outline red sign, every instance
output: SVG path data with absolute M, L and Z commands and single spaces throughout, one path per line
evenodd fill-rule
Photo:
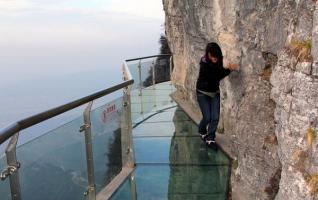
M 105 124 L 106 123 L 109 116 L 109 114 L 110 114 L 116 111 L 116 105 L 114 104 L 112 105 L 111 105 L 105 108 L 105 109 L 102 113 L 102 120 Z

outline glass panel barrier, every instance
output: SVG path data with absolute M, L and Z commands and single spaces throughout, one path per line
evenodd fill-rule
M 153 85 L 154 81 L 156 82 L 154 83 L 159 83 L 163 82 L 170 81 L 170 57 L 155 57 L 157 58 L 153 58 L 147 59 L 134 61 L 128 63 L 128 67 L 130 71 L 132 76 L 135 81 L 132 87 L 132 90 L 140 88 L 140 81 L 143 89 L 150 86 Z M 153 72 L 153 69 L 155 69 L 155 72 Z M 139 73 L 139 69 L 140 67 L 140 71 Z
M 152 59 L 147 61 L 142 61 L 141 64 L 141 76 L 142 88 L 145 88 L 150 86 L 153 85 L 153 72 L 154 62 L 156 62 Z M 134 80 L 138 80 L 137 78 Z
M 132 90 L 140 88 L 140 83 L 142 88 L 152 85 L 152 73 L 151 68 L 152 70 L 154 61 L 152 60 L 149 60 L 145 61 L 136 61 L 132 63 L 128 63 L 128 67 L 134 80 L 134 84 L 132 86 Z M 140 72 L 139 70 L 140 68 Z
M 131 98 L 132 108 L 132 119 L 133 123 L 139 122 L 140 121 L 144 119 L 148 116 L 158 111 L 158 109 L 163 109 L 165 105 L 166 106 L 173 106 L 177 104 L 172 101 L 170 94 L 175 90 L 174 86 L 171 85 L 170 82 L 163 82 L 165 83 L 156 84 L 156 86 L 155 87 L 151 86 L 147 88 L 142 89 L 142 95 L 140 96 L 138 90 L 133 90 L 132 93 Z
M 130 62 L 128 63 L 127 64 L 127 65 L 133 79 L 134 79 L 134 83 L 131 85 L 131 89 L 134 90 L 134 89 L 138 89 L 139 85 L 139 78 L 138 80 L 139 74 L 139 67 L 138 69 L 139 63 L 137 62 Z
M 170 56 L 166 57 L 158 57 L 149 59 L 139 60 L 132 62 L 128 62 L 128 67 L 134 80 L 135 80 L 134 84 L 132 87 L 131 101 L 132 107 L 132 119 L 133 123 L 143 120 L 148 115 L 154 112 L 158 111 L 158 108 L 172 103 L 170 96 L 169 96 L 175 89 L 170 82 L 164 82 L 170 80 Z M 157 83 L 154 85 L 152 84 Z M 161 83 L 163 84 L 156 84 Z
M 80 128 L 83 124 L 83 115 L 76 119 L 53 130 L 22 145 L 17 148 L 17 156 L 18 160 L 21 164 L 20 170 L 19 168 L 22 199 L 58 199 L 62 200 L 75 199 L 87 199 L 84 195 L 87 189 L 87 173 L 84 132 L 79 132 Z M 94 163 L 94 172 L 96 188 L 96 194 L 113 179 L 122 170 L 121 121 L 123 99 L 122 97 L 104 105 L 92 110 L 90 114 Z M 0 182 L 1 199 L 11 199 L 10 193 L 9 178 Z M 6 169 L 6 158 L 4 154 L 0 161 L 0 169 Z
M 38 137 L 33 137 L 32 140 L 18 147 L 16 152 L 18 161 L 21 165 L 19 171 L 22 199 L 30 199 L 34 200 L 41 199 L 56 199 L 60 200 L 75 199 L 86 199 L 83 193 L 86 193 L 88 184 L 87 177 L 87 168 L 84 132 L 80 132 L 80 127 L 84 124 L 82 114 L 81 116 L 61 126 Z M 124 156 L 122 150 L 124 144 L 122 138 L 122 111 L 123 99 L 122 97 L 97 108 L 90 112 L 92 139 L 94 162 L 94 171 L 96 190 L 96 194 L 113 179 L 121 170 L 123 165 L 122 160 Z M 175 105 L 172 101 L 169 95 L 174 89 L 170 82 L 163 82 L 170 79 L 170 57 L 165 58 L 155 58 L 139 61 L 129 65 L 130 72 L 135 80 L 131 97 L 132 121 L 140 121 L 144 119 L 148 116 L 167 106 Z M 1 199 L 11 199 L 9 181 L 9 177 L 5 181 L 0 181 L 0 187 Z M 0 170 L 4 170 L 7 167 L 6 162 L 6 156 L 0 157 Z M 161 83 L 165 83 L 153 85 L 153 83 Z M 21 134 L 28 131 L 24 130 Z
M 172 99 L 169 97 L 170 93 L 174 91 L 174 89 L 169 88 L 170 86 L 169 84 L 165 84 L 166 88 L 164 89 L 153 88 L 152 86 L 148 87 L 149 88 L 142 89 L 142 93 L 143 103 L 153 103 L 170 100 Z M 139 103 L 140 99 L 139 95 L 137 90 L 133 90 L 132 93 L 132 103 Z M 157 85 L 162 87 L 163 83 L 159 84 Z M 170 101 L 169 103 L 171 103 Z
M 122 104 L 124 99 L 120 98 L 113 101 L 95 109 L 91 113 L 91 118 L 92 138 L 93 146 L 94 164 L 96 191 L 97 193 L 105 186 L 120 172 L 122 167 L 121 144 L 121 124 Z
M 61 200 L 76 199 L 85 199 L 83 194 L 87 188 L 87 172 L 85 148 L 84 132 L 79 132 L 80 127 L 83 125 L 83 117 L 80 117 L 55 129 L 17 148 L 17 156 L 18 160 L 21 164 L 20 172 L 20 182 L 22 195 L 22 199 L 42 200 L 43 199 Z
M 11 195 L 10 186 L 9 177 L 8 177 L 4 180 L 0 180 L 0 188 L 1 200 L 11 200 Z M 6 157 L 4 153 L 2 156 L 1 154 L 0 163 L 0 168 L 1 172 L 7 168 L 7 166 Z

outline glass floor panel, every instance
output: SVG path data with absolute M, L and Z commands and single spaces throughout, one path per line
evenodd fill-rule
M 169 109 L 167 109 L 155 114 L 145 121 L 142 123 L 154 122 L 158 123 L 159 122 L 164 122 L 181 121 L 187 121 L 192 120 L 186 115 L 183 114 L 185 113 L 176 106 Z
M 175 90 L 174 86 L 171 85 L 169 80 L 169 82 L 159 83 L 161 84 L 156 84 L 155 89 L 151 86 L 147 88 L 143 88 L 140 96 L 140 91 L 137 89 L 131 91 L 131 100 L 132 118 L 133 122 L 139 122 L 145 119 L 150 115 L 157 112 L 167 106 L 176 106 L 176 103 L 174 102 L 173 101 L 169 95 Z
M 171 122 L 162 122 L 160 123 L 142 123 L 135 128 L 136 129 L 134 135 L 134 137 L 138 137 L 157 136 L 161 137 L 164 136 L 173 136 L 174 134 L 175 128 L 173 123 Z M 163 125 L 164 123 L 164 127 Z
M 175 102 L 170 102 L 151 110 L 148 107 L 143 114 L 137 113 L 138 107 L 132 113 L 134 121 L 133 138 L 136 167 L 133 173 L 126 180 L 110 199 L 118 200 L 132 199 L 145 200 L 160 200 L 164 199 L 175 200 L 200 200 L 223 200 L 227 199 L 228 193 L 228 186 L 230 174 L 230 159 L 220 150 L 215 151 L 207 147 L 199 137 L 197 126 L 182 109 L 177 106 Z M 160 84 L 159 88 L 163 90 L 166 88 L 165 84 Z M 169 95 L 168 90 L 160 94 L 163 95 Z M 148 91 L 143 94 L 159 94 Z M 138 104 L 133 104 L 132 106 L 138 106 Z
M 132 121 L 134 124 L 142 122 L 144 120 L 146 120 L 155 115 L 159 112 L 162 112 L 162 110 L 168 109 L 176 106 L 176 103 L 168 103 L 168 105 L 164 105 L 161 107 L 153 107 L 146 112 L 145 111 L 141 112 L 140 110 L 142 109 L 136 110 L 134 109 L 137 109 L 133 107 L 136 105 L 132 105 Z
M 179 121 L 175 123 L 171 122 L 164 121 L 154 122 L 150 122 L 144 121 L 139 124 L 134 124 L 136 125 L 134 133 L 134 137 L 136 138 L 143 137 L 150 137 L 148 136 L 157 137 L 166 137 L 168 136 L 173 137 L 171 136 L 179 137 L 183 136 L 190 137 L 199 137 L 199 136 L 197 132 L 197 127 L 190 124 L 191 123 L 193 123 L 189 120 L 185 121 Z M 182 124 L 182 126 L 176 125 L 178 124 Z
M 127 179 L 120 189 L 116 192 L 112 199 L 121 200 L 126 199 L 151 200 L 163 199 L 174 200 L 184 199 L 195 200 L 226 200 L 227 188 L 229 177 L 229 166 L 186 166 L 152 165 L 138 165 L 131 177 Z
M 134 138 L 135 158 L 136 164 L 141 163 L 159 164 L 196 165 L 230 165 L 230 160 L 226 157 L 222 151 L 215 151 L 209 148 L 203 143 L 199 137 L 146 137 L 142 138 Z

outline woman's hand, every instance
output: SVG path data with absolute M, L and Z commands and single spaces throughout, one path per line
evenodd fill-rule
M 230 63 L 228 63 L 228 68 L 232 71 L 239 69 L 238 68 L 238 64 Z
M 224 59 L 224 62 L 223 60 L 225 68 L 227 68 L 231 70 L 232 71 L 239 69 L 238 68 L 238 64 L 230 63 L 228 60 Z

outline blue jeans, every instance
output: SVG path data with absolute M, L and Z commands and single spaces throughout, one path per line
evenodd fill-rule
M 199 125 L 199 133 L 204 134 L 208 133 L 210 139 L 214 140 L 215 138 L 215 132 L 216 132 L 219 121 L 220 109 L 220 94 L 218 93 L 213 97 L 197 92 L 197 100 L 203 117 Z

